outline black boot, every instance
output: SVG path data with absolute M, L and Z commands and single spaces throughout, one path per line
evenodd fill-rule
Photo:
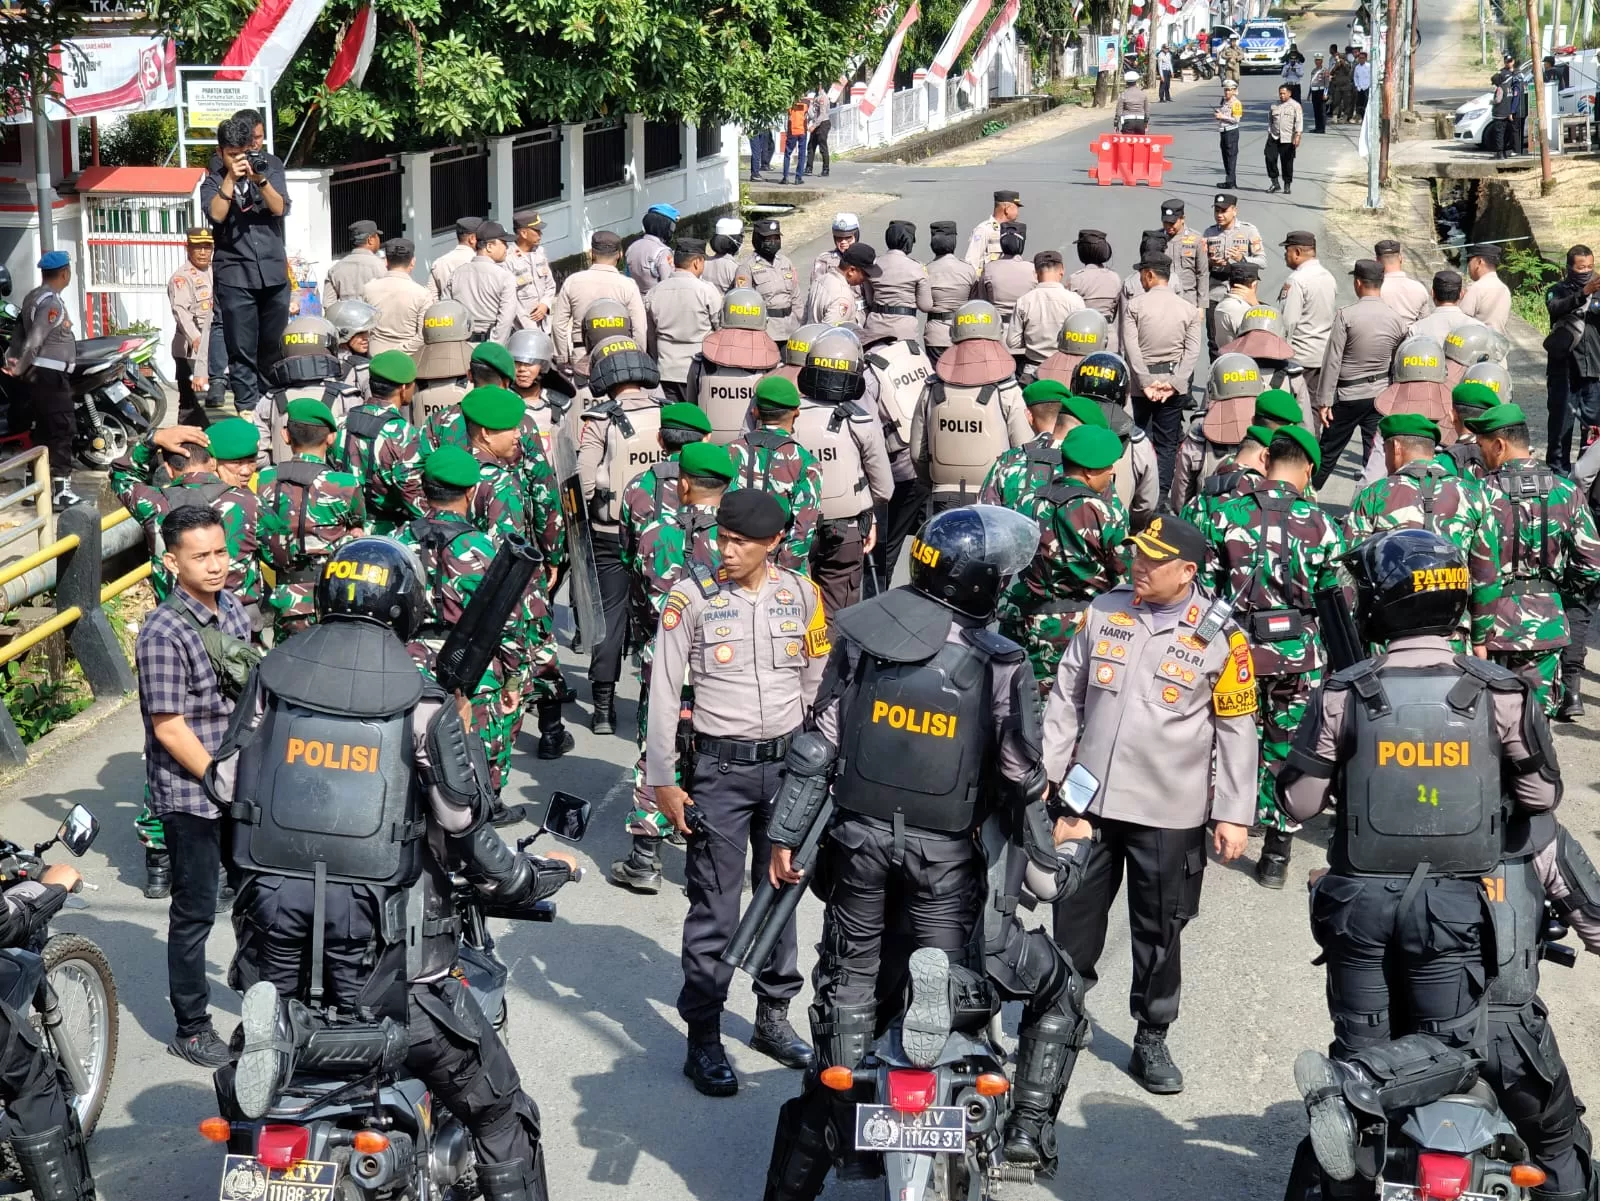
M 143 892 L 148 899 L 161 899 L 170 896 L 171 886 L 171 862 L 169 852 L 164 849 L 146 848 L 145 853 L 147 879 Z
M 721 1041 L 719 1016 L 708 1020 L 690 1023 L 684 1075 L 690 1078 L 698 1092 L 711 1097 L 728 1097 L 738 1092 L 738 1080 L 728 1060 Z
M 20 1167 L 22 1177 L 36 1201 L 94 1201 L 96 1192 L 86 1153 L 86 1146 L 75 1115 L 69 1115 L 68 1124 L 35 1134 L 14 1134 L 11 1138 L 11 1147 Z
M 1559 721 L 1574 721 L 1584 716 L 1584 706 L 1580 688 L 1581 682 L 1581 671 L 1562 672 L 1563 695 L 1556 714 Z
M 565 728 L 562 717 L 562 702 L 558 699 L 537 701 L 537 717 L 540 736 L 537 751 L 537 758 L 548 760 L 557 759 L 575 748 L 575 739 Z
M 498 828 L 517 824 L 525 820 L 526 811 L 524 806 L 507 806 L 500 797 L 496 795 L 490 804 L 489 820 L 491 825 Z
M 1031 1168 L 1043 1176 L 1053 1175 L 1057 1165 L 1055 1134 L 1056 1117 L 1089 1028 L 1087 1019 L 1060 1014 L 1047 1014 L 1021 1033 L 1016 1052 L 1015 1084 L 1012 1091 L 1013 1111 L 1006 1128 L 1004 1156 L 1008 1163 Z
M 1148 1091 L 1160 1095 L 1176 1094 L 1183 1090 L 1183 1074 L 1172 1059 L 1166 1043 L 1167 1026 L 1148 1026 L 1141 1023 L 1137 1030 L 1128 1072 Z
M 596 683 L 591 684 L 592 692 L 593 713 L 591 720 L 591 731 L 598 735 L 610 735 L 615 733 L 615 718 L 614 703 L 615 683 Z
M 821 1090 L 813 1088 L 799 1096 L 786 1101 L 780 1109 L 763 1197 L 763 1201 L 813 1201 L 820 1194 L 832 1161 L 826 1140 L 828 1116 L 825 1098 L 815 1095 Z
M 938 948 L 920 948 L 911 955 L 908 966 L 909 983 L 909 1002 L 902 1021 L 902 1046 L 912 1064 L 925 1068 L 936 1065 L 948 1039 L 951 1028 L 950 967 L 948 955 Z
M 654 894 L 660 891 L 662 884 L 661 864 L 658 854 L 659 839 L 642 835 L 634 835 L 632 848 L 627 857 L 613 862 L 611 866 L 611 879 L 619 885 L 641 893 Z
M 1285 887 L 1289 862 L 1292 849 L 1292 835 L 1284 832 L 1268 829 L 1265 834 L 1262 854 L 1256 866 L 1256 880 L 1264 887 L 1279 890 Z
M 812 1048 L 797 1034 L 788 1017 L 789 1002 L 759 999 L 755 1024 L 750 1046 L 790 1069 L 809 1069 L 814 1059 Z
M 523 1159 L 491 1164 L 479 1159 L 476 1165 L 476 1176 L 484 1201 L 547 1201 L 548 1193 L 544 1170 L 542 1148 L 536 1148 L 534 1163 Z

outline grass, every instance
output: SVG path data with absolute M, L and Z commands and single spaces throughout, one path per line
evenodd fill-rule
M 1545 259 L 1535 251 L 1508 247 L 1504 256 L 1504 272 L 1515 285 L 1512 292 L 1512 307 L 1515 314 L 1544 334 L 1548 334 L 1551 328 L 1549 316 L 1544 301 L 1546 287 L 1564 274 L 1562 266 Z

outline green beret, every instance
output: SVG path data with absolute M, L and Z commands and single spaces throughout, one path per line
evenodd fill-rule
M 1253 424 L 1246 429 L 1245 437 L 1259 443 L 1264 447 L 1270 445 L 1275 430 L 1266 426 Z
M 687 475 L 713 476 L 730 481 L 735 478 L 737 471 L 729 454 L 724 446 L 708 442 L 697 442 L 684 446 L 679 456 L 680 471 Z
M 519 425 L 526 411 L 526 404 L 522 397 L 507 389 L 495 386 L 481 386 L 468 391 L 459 403 L 462 412 L 471 422 L 488 430 L 499 431 L 511 429 Z
M 1068 433 L 1062 444 L 1061 451 L 1064 464 L 1092 470 L 1101 470 L 1112 467 L 1121 456 L 1123 449 L 1121 441 L 1110 429 L 1081 425 Z
M 1068 394 L 1062 402 L 1062 409 L 1078 420 L 1081 425 L 1109 429 L 1109 423 L 1104 408 L 1100 403 L 1089 398 Z M 1056 381 L 1039 381 L 1049 383 L 1056 383 Z
M 1489 435 L 1507 427 L 1527 424 L 1527 418 L 1521 407 L 1515 403 L 1494 404 L 1482 413 L 1465 419 L 1465 424 L 1474 432 L 1480 435 Z
M 1022 394 L 1025 405 L 1045 404 L 1052 403 L 1064 404 L 1071 394 L 1069 389 L 1059 381 L 1052 379 L 1038 379 L 1025 388 Z
M 1273 432 L 1274 438 L 1281 436 L 1290 438 L 1300 446 L 1308 455 L 1314 469 L 1320 469 L 1321 455 L 1318 439 L 1306 429 L 1298 425 L 1286 425 Z
M 666 405 L 662 408 L 659 419 L 661 427 L 692 431 L 707 435 L 711 433 L 712 427 L 709 417 L 697 404 L 684 402 Z
M 1267 389 L 1259 394 L 1256 400 L 1254 415 L 1256 420 L 1268 419 L 1290 424 L 1303 424 L 1304 418 L 1303 411 L 1299 403 L 1290 392 L 1280 389 Z
M 225 462 L 257 458 L 259 446 L 259 428 L 252 422 L 242 417 L 233 417 L 214 422 L 207 429 L 209 451 L 214 459 Z
M 498 343 L 486 341 L 477 345 L 472 352 L 469 362 L 487 364 L 509 380 L 515 378 L 515 364 L 508 349 Z
M 1451 394 L 1453 407 L 1460 409 L 1488 409 L 1501 404 L 1498 394 L 1486 385 L 1476 381 L 1467 381 L 1456 385 Z
M 326 425 L 331 432 L 338 429 L 338 423 L 330 408 L 320 400 L 312 398 L 297 398 L 288 402 L 286 409 L 287 421 L 305 423 L 320 423 Z
M 758 406 L 767 408 L 798 409 L 801 402 L 801 397 L 795 384 L 785 376 L 777 375 L 768 375 L 758 383 L 755 392 L 755 401 Z
M 372 357 L 369 363 L 369 372 L 373 376 L 395 384 L 402 385 L 415 382 L 417 376 L 415 360 L 406 352 L 391 348 Z
M 1379 427 L 1379 435 L 1384 438 L 1395 436 L 1428 437 L 1437 443 L 1442 439 L 1438 424 L 1420 413 L 1392 413 L 1381 420 Z
M 448 444 L 437 449 L 425 458 L 422 465 L 424 478 L 452 487 L 469 488 L 478 483 L 481 477 L 480 464 L 470 452 L 455 444 Z

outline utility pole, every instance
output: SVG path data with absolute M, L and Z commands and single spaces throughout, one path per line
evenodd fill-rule
M 1364 135 L 1367 147 L 1368 169 L 1368 190 L 1366 208 L 1379 210 L 1382 206 L 1381 185 L 1384 167 L 1380 146 L 1380 107 L 1372 98 L 1372 88 L 1369 83 L 1368 101 L 1364 117 Z M 1378 0 L 1369 0 L 1367 11 L 1367 23 L 1370 33 L 1369 43 L 1372 49 L 1370 67 L 1372 79 L 1381 80 L 1386 67 L 1385 42 L 1382 32 Z
M 1398 0 L 1387 0 L 1387 27 L 1384 38 L 1384 61 L 1381 74 L 1382 104 L 1379 130 L 1380 150 L 1380 184 L 1388 185 L 1389 180 L 1389 161 L 1391 140 L 1394 128 L 1398 69 L 1397 49 L 1399 38 L 1399 23 Z M 1372 40 L 1376 44 L 1380 39 L 1375 36 Z M 1372 101 L 1369 88 L 1369 108 Z
M 1540 26 L 1540 14 L 1536 0 L 1526 0 L 1526 8 L 1529 27 L 1529 51 L 1532 61 L 1533 86 L 1535 99 L 1534 116 L 1541 163 L 1541 194 L 1548 195 L 1554 188 L 1553 172 L 1545 118 L 1546 108 L 1546 90 L 1543 73 L 1542 58 L 1542 34 Z
M 1479 0 L 1478 7 L 1478 17 L 1480 33 L 1480 66 L 1486 66 L 1488 62 L 1487 47 L 1487 0 Z
M 1119 23 L 1115 31 L 1116 45 L 1112 75 L 1110 96 L 1114 107 L 1122 89 L 1123 68 L 1122 64 L 1125 45 L 1128 39 L 1128 30 L 1130 7 L 1129 0 L 1120 0 L 1119 11 Z
M 46 110 L 46 95 L 49 81 L 29 80 L 34 89 L 33 102 L 33 135 L 40 248 L 43 254 L 56 249 L 53 203 L 54 197 L 52 182 L 50 157 L 51 125 Z

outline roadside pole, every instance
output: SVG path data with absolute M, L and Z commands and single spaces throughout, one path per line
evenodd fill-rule
M 1535 99 L 1534 114 L 1541 164 L 1541 194 L 1548 195 L 1554 188 L 1553 172 L 1546 123 L 1546 90 L 1541 59 L 1542 53 L 1542 33 L 1540 25 L 1540 14 L 1537 0 L 1526 0 L 1526 9 L 1529 27 L 1529 51 L 1532 61 L 1533 86 Z

